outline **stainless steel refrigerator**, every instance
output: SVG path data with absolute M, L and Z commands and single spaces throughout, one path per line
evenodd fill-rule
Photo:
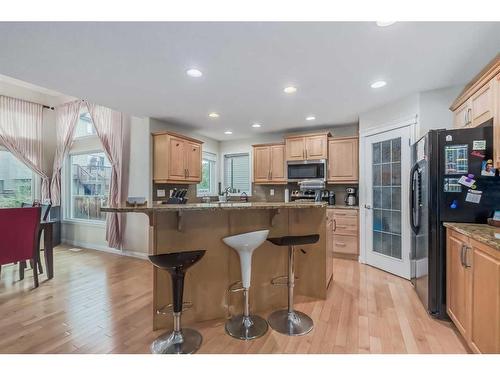
M 410 172 L 410 196 L 411 252 L 412 282 L 419 297 L 431 315 L 440 319 L 446 319 L 446 243 L 444 222 L 486 223 L 487 218 L 492 216 L 494 210 L 500 210 L 500 178 L 489 162 L 493 157 L 493 130 L 490 122 L 479 128 L 450 130 L 432 130 L 413 145 L 412 156 L 412 168 Z

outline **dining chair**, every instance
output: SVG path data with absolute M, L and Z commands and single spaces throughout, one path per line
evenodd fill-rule
M 41 204 L 36 200 L 32 202 L 22 202 L 21 205 L 22 208 L 31 207 L 41 207 L 41 215 L 40 219 L 42 222 L 47 220 L 51 209 L 51 204 Z M 43 272 L 43 268 L 40 255 L 37 263 L 38 271 L 41 275 Z M 26 262 L 21 262 L 19 265 L 21 274 L 26 267 Z M 40 230 L 39 233 L 38 243 L 41 245 L 41 238 L 42 230 Z M 39 249 L 40 254 L 42 249 Z
M 8 264 L 18 262 L 26 262 L 28 259 L 32 264 L 35 288 L 39 286 L 38 279 L 38 269 L 35 265 L 38 263 L 39 255 L 39 227 L 40 223 L 41 207 L 31 207 L 27 208 L 8 208 L 0 209 L 0 226 L 2 233 L 0 236 L 0 265 Z M 24 279 L 24 268 L 20 268 L 20 279 Z

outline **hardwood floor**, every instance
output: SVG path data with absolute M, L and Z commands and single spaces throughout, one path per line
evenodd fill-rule
M 42 274 L 40 288 L 33 290 L 30 274 L 20 282 L 17 267 L 2 267 L 0 286 L 0 353 L 149 353 L 149 345 L 162 331 L 152 332 L 152 270 L 147 261 L 89 250 L 70 251 L 65 247 L 55 248 L 55 279 L 47 281 Z M 194 325 L 205 337 L 200 353 L 466 353 L 466 348 L 450 324 L 431 319 L 426 313 L 408 281 L 350 260 L 335 259 L 333 280 L 326 301 L 307 301 L 298 297 L 297 309 L 310 314 L 316 325 L 309 335 L 298 337 L 286 337 L 270 330 L 262 338 L 247 342 L 236 340 L 225 334 L 223 320 L 205 322 Z

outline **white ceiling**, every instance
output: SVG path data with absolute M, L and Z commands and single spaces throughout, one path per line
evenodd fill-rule
M 134 115 L 160 118 L 197 129 L 201 133 L 219 140 L 246 137 L 265 132 L 288 130 L 307 126 L 334 125 L 356 122 L 360 113 L 412 93 L 466 83 L 500 50 L 500 23 L 413 23 L 401 22 L 385 28 L 377 27 L 373 22 L 235 23 L 0 23 L 0 73 L 73 96 L 87 99 Z M 197 79 L 186 76 L 185 69 L 195 66 L 205 74 Z M 387 86 L 376 91 L 369 84 L 379 79 L 387 80 Z M 281 90 L 288 84 L 295 84 L 299 90 L 293 95 L 287 95 Z M 220 118 L 211 120 L 207 115 L 212 111 L 219 112 Z M 305 117 L 311 114 L 316 115 L 316 121 L 306 122 Z M 254 129 L 249 126 L 254 122 L 262 123 L 262 128 Z M 228 136 L 223 134 L 228 128 L 235 134 Z

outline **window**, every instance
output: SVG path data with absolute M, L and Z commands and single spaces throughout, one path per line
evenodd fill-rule
M 93 152 L 89 153 L 70 155 L 71 182 L 70 189 L 70 219 L 97 220 L 105 220 L 105 213 L 100 213 L 100 207 L 107 204 L 111 175 L 111 165 L 103 152 Z
M 102 222 L 106 219 L 106 214 L 99 211 L 102 206 L 107 205 L 111 178 L 111 165 L 102 149 L 102 144 L 97 136 L 89 113 L 83 107 L 75 132 L 74 141 L 65 165 L 63 176 L 64 186 L 64 217 L 68 220 L 80 220 Z
M 21 162 L 14 157 L 10 152 L 0 147 L 0 207 L 5 208 L 12 207 L 20 207 L 22 202 L 33 202 L 33 172 Z
M 202 159 L 202 181 L 197 186 L 197 196 L 213 196 L 217 195 L 216 168 L 216 164 L 217 158 L 216 154 L 208 152 L 203 152 Z
M 237 194 L 245 192 L 249 195 L 251 194 L 250 173 L 250 161 L 248 153 L 242 153 L 238 154 L 230 154 L 224 155 L 224 184 L 223 189 L 230 187 L 231 189 L 231 193 L 237 193 Z
M 85 137 L 92 136 L 96 135 L 96 131 L 93 125 L 90 115 L 86 110 L 84 107 L 80 113 L 79 121 L 75 129 L 74 139 L 75 138 L 80 138 Z

